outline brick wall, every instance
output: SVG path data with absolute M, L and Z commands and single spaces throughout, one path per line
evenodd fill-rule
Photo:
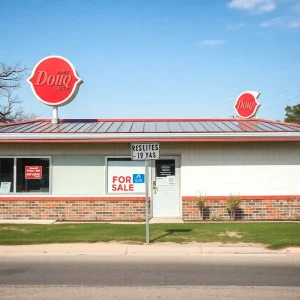
M 89 197 L 77 197 L 70 199 L 62 197 L 55 198 L 46 196 L 43 200 L 32 197 L 25 198 L 19 197 L 14 198 L 0 199 L 0 219 L 4 220 L 17 219 L 30 219 L 34 220 L 51 219 L 55 220 L 110 221 L 145 221 L 145 199 L 142 197 L 133 198 L 125 197 L 116 198 L 102 197 L 97 198 Z M 236 219 L 241 220 L 292 220 L 300 217 L 300 197 L 289 198 L 286 196 L 279 199 L 273 196 L 261 198 L 257 197 L 254 199 L 244 199 L 237 210 Z M 204 213 L 204 220 L 230 220 L 229 214 L 226 208 L 226 202 L 225 197 L 209 197 Z M 183 197 L 182 206 L 183 221 L 199 221 L 199 209 L 193 197 Z
M 242 201 L 237 210 L 236 215 L 236 220 L 292 220 L 300 217 L 300 198 L 281 199 L 277 199 L 273 197 L 264 197 L 264 199 L 247 199 Z M 204 212 L 204 220 L 230 220 L 230 215 L 226 208 L 226 199 L 208 199 Z M 182 205 L 183 217 L 183 221 L 199 221 L 199 210 L 195 200 L 190 197 L 183 197 Z
M 28 219 L 35 220 L 50 219 L 57 220 L 108 221 L 141 221 L 145 220 L 145 202 L 143 197 L 135 199 L 130 198 L 111 200 L 88 200 L 84 198 L 85 200 L 80 199 L 76 200 L 69 200 L 51 199 L 43 201 L 35 199 L 27 200 L 0 200 L 0 219 L 4 220 L 15 219 Z

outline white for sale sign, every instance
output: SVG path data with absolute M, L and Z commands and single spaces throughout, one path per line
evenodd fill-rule
M 140 144 L 131 144 L 131 159 L 134 160 L 152 160 L 159 159 L 159 143 L 142 143 Z
M 108 193 L 145 193 L 145 165 L 143 161 L 139 161 L 125 160 L 124 161 L 118 160 L 108 160 L 107 167 L 107 189 Z

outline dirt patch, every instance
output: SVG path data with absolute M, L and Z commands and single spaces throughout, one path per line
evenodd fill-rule
M 225 231 L 227 232 L 219 233 L 218 236 L 225 236 L 233 238 L 242 238 L 242 234 L 238 232 L 232 231 Z
M 22 228 L 11 226 L 3 226 L 5 227 L 0 227 L 0 231 L 17 231 L 27 233 L 32 232 L 32 230 L 28 229 Z

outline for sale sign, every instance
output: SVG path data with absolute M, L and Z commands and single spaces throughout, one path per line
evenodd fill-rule
M 107 184 L 108 182 L 107 189 L 108 193 L 124 193 L 128 194 L 133 193 L 144 193 L 145 189 L 145 166 L 143 161 L 135 161 L 127 160 L 121 161 L 115 160 L 108 160 L 107 175 Z
M 42 179 L 42 166 L 25 166 L 25 179 Z

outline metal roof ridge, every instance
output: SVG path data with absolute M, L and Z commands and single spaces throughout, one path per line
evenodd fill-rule
M 264 122 L 271 123 L 276 125 L 277 124 L 281 125 L 290 126 L 300 127 L 300 124 L 287 122 L 281 121 L 272 120 L 266 119 L 256 119 L 262 122 Z M 253 122 L 253 119 L 249 119 L 247 120 L 252 120 Z
M 81 118 L 76 118 L 72 119 L 59 119 L 59 121 L 64 122 L 117 122 L 169 122 L 188 122 L 193 121 L 199 122 L 216 121 L 248 121 L 252 120 L 253 122 L 253 119 L 228 118 L 99 118 L 101 119 L 95 118 L 97 119 L 91 118 L 92 119 L 85 118 L 79 119 Z M 47 121 L 51 121 L 51 119 L 47 119 Z M 254 119 L 257 120 L 258 121 L 263 119 Z
M 166 121 L 175 122 L 185 122 L 194 121 L 198 122 L 215 121 L 250 121 L 257 120 L 266 121 L 268 120 L 258 119 L 252 119 L 230 118 L 59 118 L 59 121 L 64 122 L 113 122 L 111 121 L 118 122 L 168 122 Z M 30 122 L 49 122 L 53 119 L 47 118 L 43 118 L 39 119 L 29 120 L 19 122 L 0 124 L 0 126 L 12 125 L 16 125 L 25 123 Z
M 67 118 L 65 119 L 61 118 L 58 120 L 61 122 L 210 122 L 208 121 L 215 122 L 221 122 L 225 121 L 234 122 L 255 122 L 255 121 L 259 122 L 263 122 L 288 126 L 300 127 L 300 124 L 287 122 L 278 121 L 259 118 L 242 119 L 240 118 L 105 118 L 101 119 L 95 118 L 73 118 L 75 119 Z M 41 118 L 39 119 L 29 120 L 11 123 L 0 124 L 0 128 L 5 127 L 17 125 L 22 125 L 27 123 L 40 122 L 51 122 L 50 118 Z
M 9 123 L 5 123 L 1 124 L 0 122 L 0 127 L 5 127 L 17 125 L 22 125 L 28 123 L 40 122 L 44 122 L 50 120 L 51 122 L 51 119 L 34 119 L 32 120 L 28 120 L 15 122 Z

